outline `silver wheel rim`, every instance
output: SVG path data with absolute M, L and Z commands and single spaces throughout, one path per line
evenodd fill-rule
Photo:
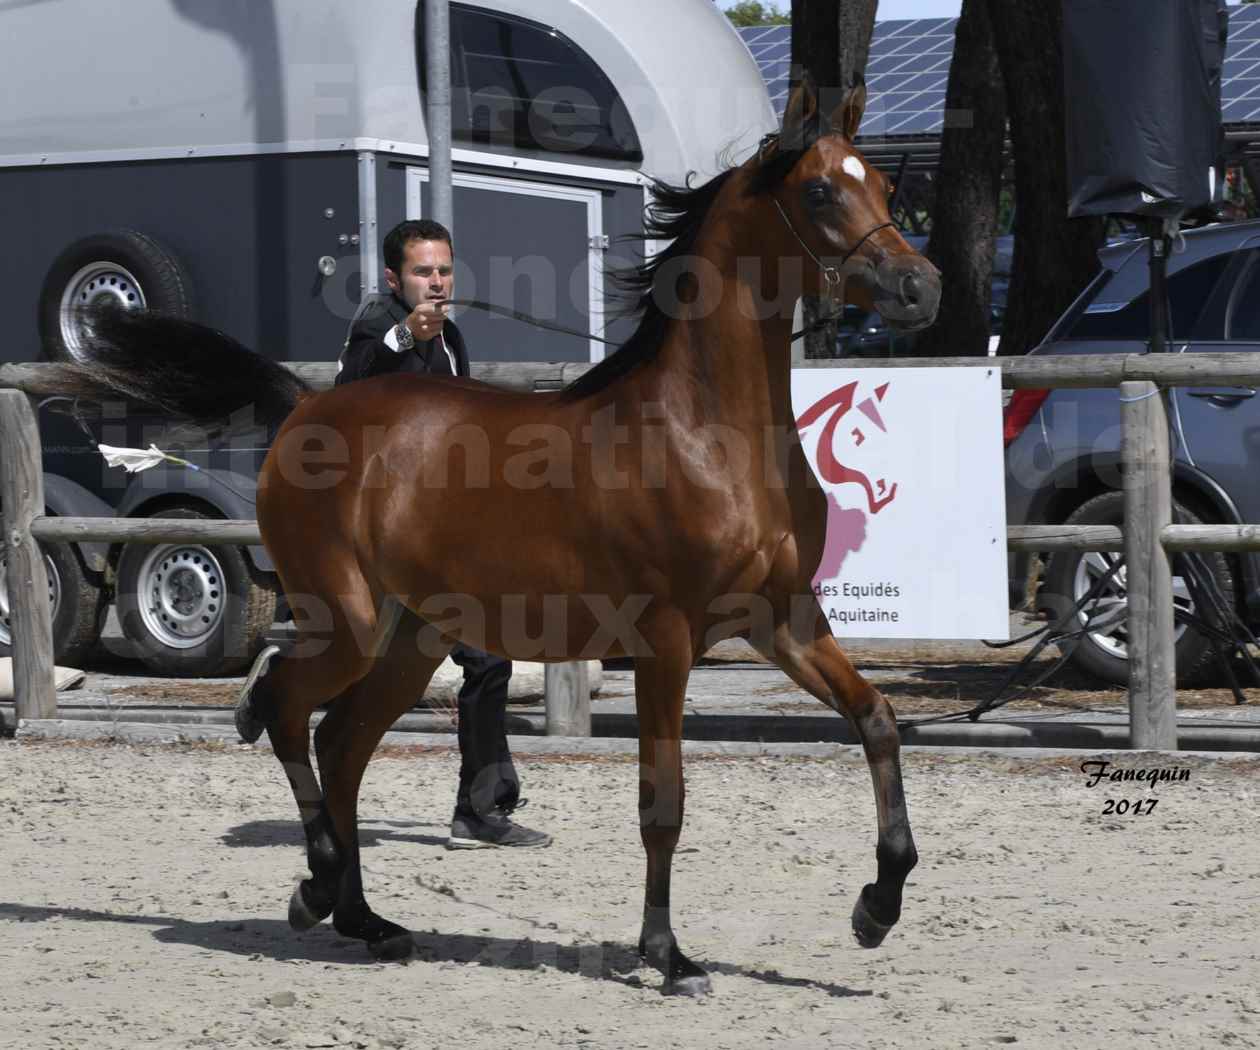
M 223 572 L 219 561 L 209 549 L 200 546 L 166 545 L 152 548 L 142 563 L 137 580 L 137 599 L 142 622 L 150 635 L 167 647 L 182 650 L 191 649 L 205 642 L 223 622 L 226 592 Z
M 0 643 L 12 647 L 11 600 L 7 580 L 7 554 L 0 554 Z M 59 609 L 62 588 L 58 570 L 49 555 L 45 554 L 44 561 L 49 587 L 49 597 L 54 621 Z
M 109 304 L 128 310 L 139 310 L 146 306 L 145 296 L 139 282 L 132 273 L 120 264 L 108 261 L 98 261 L 83 267 L 69 281 L 62 295 L 59 313 L 60 332 L 63 343 L 72 356 L 80 357 L 84 344 L 83 313 L 86 309 Z
M 1077 612 L 1077 620 L 1080 627 L 1089 629 L 1087 637 L 1098 647 L 1109 655 L 1122 660 L 1128 660 L 1127 599 L 1127 567 L 1121 564 L 1097 598 Z M 1075 605 L 1122 557 L 1115 553 L 1088 552 L 1077 562 L 1072 597 Z M 1194 614 L 1195 607 L 1183 577 L 1173 576 L 1173 598 L 1176 611 Z M 1174 641 L 1179 643 L 1188 628 L 1185 622 L 1178 622 L 1175 627 Z

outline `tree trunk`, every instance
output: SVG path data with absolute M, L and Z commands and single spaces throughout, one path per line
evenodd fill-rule
M 846 89 L 860 76 L 864 76 L 868 61 L 876 14 L 877 0 L 840 0 L 838 16 L 838 82 L 842 89 Z M 834 7 L 825 3 L 823 7 Z
M 820 92 L 833 90 L 838 83 L 840 47 L 839 42 L 839 25 L 834 4 L 821 0 L 791 0 L 791 82 L 789 91 L 794 89 L 806 72 L 812 77 L 816 90 Z
M 817 90 L 821 112 L 829 115 L 840 102 L 848 88 L 865 72 L 874 26 L 877 0 L 791 0 L 791 79 L 793 87 L 805 73 L 809 74 Z M 832 358 L 836 356 L 836 332 L 834 324 L 826 327 L 805 337 L 805 358 Z M 803 301 L 803 314 L 806 325 L 813 324 L 822 315 L 820 299 L 806 296 Z
M 1036 346 L 1098 268 L 1096 252 L 1104 240 L 1102 219 L 1068 219 L 1062 60 L 1062 8 L 1060 0 L 987 0 L 993 35 L 1005 85 L 1015 163 L 1015 248 L 1008 306 L 1000 348 L 1001 355 L 1022 354 Z
M 964 0 L 957 28 L 946 98 L 946 119 L 936 180 L 932 227 L 926 254 L 942 272 L 943 293 L 937 321 L 916 340 L 915 353 L 922 356 L 985 356 L 990 330 L 992 270 L 998 222 L 1006 127 L 1006 99 L 991 30 L 986 0 Z

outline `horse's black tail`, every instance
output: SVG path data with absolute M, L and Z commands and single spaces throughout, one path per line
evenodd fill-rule
M 26 389 L 37 395 L 57 395 L 96 404 L 124 401 L 130 410 L 162 416 L 175 423 L 222 431 L 258 423 L 272 430 L 312 388 L 290 370 L 252 351 L 225 334 L 202 325 L 142 311 L 108 309 L 94 313 L 88 321 L 77 361 L 52 367 L 38 383 Z

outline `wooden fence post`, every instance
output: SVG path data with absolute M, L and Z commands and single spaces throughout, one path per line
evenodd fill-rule
M 1175 750 L 1177 746 L 1174 637 L 1175 633 L 1171 560 L 1161 541 L 1161 531 L 1171 523 L 1171 471 L 1168 421 L 1164 399 L 1159 387 L 1148 381 L 1120 383 L 1123 431 L 1124 534 L 1128 615 L 1130 746 L 1135 749 Z
M 50 719 L 57 715 L 49 585 L 42 552 L 30 531 L 31 520 L 45 515 L 41 447 L 36 415 L 26 394 L 13 390 L 0 390 L 0 504 L 3 508 L 4 543 L 7 556 L 7 584 L 11 617 L 13 673 L 17 719 Z
M 591 730 L 590 692 L 586 661 L 580 660 L 575 662 L 558 664 L 549 663 L 544 666 L 546 735 L 590 737 Z

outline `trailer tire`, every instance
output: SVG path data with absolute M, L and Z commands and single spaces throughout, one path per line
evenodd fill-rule
M 252 570 L 243 548 L 233 545 L 208 546 L 194 543 L 148 544 L 133 543 L 123 546 L 118 562 L 115 604 L 122 630 L 143 662 L 154 674 L 196 677 L 234 675 L 247 669 L 263 646 L 276 614 L 278 589 L 272 580 Z M 208 519 L 216 515 L 200 506 L 182 505 L 162 509 L 150 517 Z
M 45 355 L 51 360 L 77 360 L 84 337 L 84 310 L 112 306 L 130 310 L 144 309 L 182 319 L 194 319 L 194 301 L 188 273 L 176 257 L 151 238 L 137 231 L 127 229 L 93 235 L 72 243 L 57 257 L 45 277 L 39 300 L 39 328 Z
M 1054 617 L 1062 616 L 1116 560 L 1121 563 L 1103 594 L 1074 617 L 1073 629 L 1084 630 L 1091 614 L 1098 615 L 1111 607 L 1122 615 L 1097 632 L 1090 632 L 1059 647 L 1070 654 L 1075 667 L 1109 684 L 1125 686 L 1129 680 L 1126 579 L 1123 569 L 1124 555 L 1079 551 L 1059 551 L 1050 556 L 1037 605 Z M 1176 629 L 1174 654 L 1177 686 L 1185 688 L 1214 684 L 1220 669 L 1209 639 L 1190 624 L 1181 624 Z M 1066 525 L 1124 525 L 1124 494 L 1112 491 L 1096 496 L 1077 508 L 1065 521 Z M 1214 552 L 1203 555 L 1204 563 L 1225 601 L 1231 605 L 1237 601 L 1234 581 L 1237 576 L 1226 553 Z M 1180 559 L 1174 559 L 1174 605 L 1190 612 L 1202 612 L 1195 609 L 1181 575 Z M 1179 503 L 1174 504 L 1175 520 L 1188 524 L 1202 524 L 1204 520 Z
M 55 663 L 69 667 L 82 667 L 95 651 L 108 608 L 105 591 L 97 575 L 86 570 L 78 553 L 71 544 L 39 542 L 39 546 L 44 555 L 52 612 L 52 629 Z M 14 597 L 9 591 L 7 577 L 7 556 L 0 554 L 0 657 L 12 656 L 11 609 Z

